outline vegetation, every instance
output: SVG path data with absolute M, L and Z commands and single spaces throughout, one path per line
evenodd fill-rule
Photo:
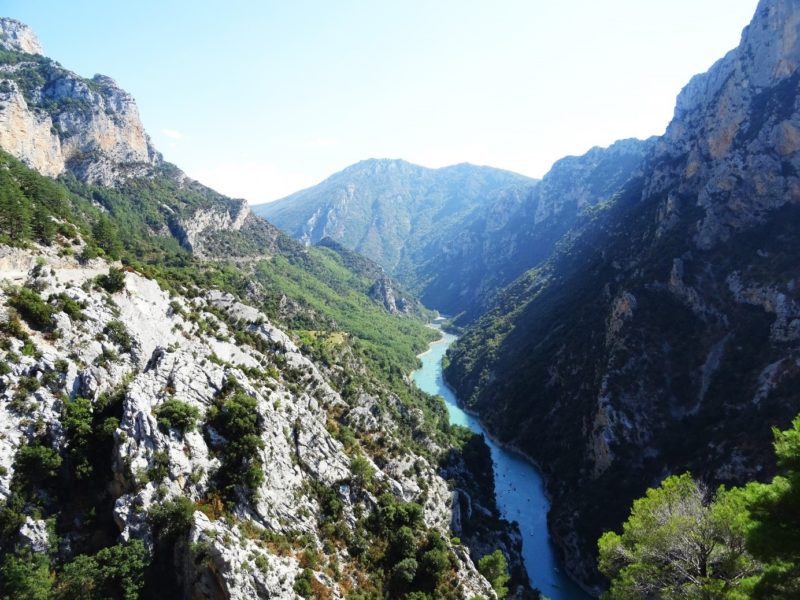
M 787 431 L 774 430 L 776 451 L 782 473 L 766 484 L 751 483 L 744 487 L 728 490 L 721 488 L 712 496 L 688 474 L 667 477 L 658 488 L 649 490 L 644 498 L 635 501 L 629 519 L 625 522 L 622 534 L 607 532 L 599 540 L 599 568 L 612 582 L 607 598 L 689 597 L 694 598 L 790 598 L 800 593 L 800 488 L 800 416 Z
M 197 408 L 179 400 L 172 398 L 163 402 L 156 410 L 157 421 L 159 428 L 165 433 L 172 429 L 174 429 L 182 435 L 188 432 L 195 430 L 200 413 Z
M 493 552 L 482 557 L 478 562 L 477 566 L 480 573 L 491 583 L 494 590 L 499 600 L 506 597 L 508 593 L 508 588 L 507 586 L 509 579 L 507 564 L 504 554 L 498 549 Z
M 45 331 L 53 330 L 54 324 L 53 316 L 55 311 L 52 306 L 45 302 L 36 290 L 28 287 L 23 287 L 18 289 L 10 295 L 8 302 L 9 305 L 16 309 L 23 318 L 32 328 Z
M 230 383 L 207 413 L 207 433 L 209 427 L 225 438 L 224 447 L 220 448 L 223 464 L 218 473 L 217 486 L 229 502 L 234 505 L 243 491 L 253 497 L 264 479 L 263 464 L 259 451 L 265 446 L 259 434 L 259 416 L 257 409 L 256 400 L 241 390 L 235 382 Z

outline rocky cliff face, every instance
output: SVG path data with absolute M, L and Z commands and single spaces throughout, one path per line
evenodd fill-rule
M 69 171 L 83 181 L 111 185 L 132 177 L 149 174 L 160 161 L 160 156 L 154 149 L 141 123 L 134 99 L 109 77 L 96 75 L 91 79 L 82 78 L 41 55 L 41 48 L 34 33 L 24 25 L 11 19 L 0 19 L 0 46 L 7 51 L 0 59 L 0 146 L 42 173 L 53 177 Z
M 800 221 L 797 135 L 800 116 L 798 84 L 800 5 L 795 1 L 763 0 L 742 36 L 741 44 L 706 73 L 694 78 L 679 96 L 673 120 L 634 176 L 617 191 L 615 201 L 603 206 L 565 237 L 551 258 L 500 293 L 489 313 L 456 345 L 448 377 L 497 434 L 531 454 L 549 475 L 553 497 L 551 525 L 574 574 L 591 582 L 595 541 L 603 529 L 618 527 L 626 515 L 630 501 L 667 474 L 688 470 L 714 484 L 767 478 L 772 472 L 770 425 L 785 427 L 800 408 L 796 392 L 800 370 L 797 231 Z
M 0 17 L 0 48 L 13 52 L 18 52 L 37 55 L 43 54 L 43 49 L 36 35 L 31 28 L 20 22 L 10 18 L 4 17 Z
M 122 289 L 109 294 L 92 281 L 110 267 L 100 259 L 85 265 L 45 248 L 16 250 L 4 247 L 0 258 L 5 292 L 0 293 L 3 329 L 7 333 L 10 314 L 6 304 L 16 285 L 35 289 L 47 303 L 71 301 L 76 310 L 54 313 L 55 328 L 46 335 L 15 320 L 15 335 L 2 334 L 4 375 L 0 376 L 0 497 L 9 498 L 19 449 L 35 440 L 70 457 L 76 440 L 66 420 L 67 405 L 84 398 L 95 411 L 103 411 L 109 402 L 119 402 L 119 417 L 110 448 L 109 499 L 96 498 L 96 519 L 113 519 L 123 539 L 143 539 L 153 548 L 152 509 L 184 497 L 195 503 L 187 544 L 174 550 L 178 578 L 191 598 L 294 597 L 297 577 L 312 577 L 312 588 L 330 598 L 343 598 L 347 589 L 359 585 L 357 568 L 346 546 L 331 545 L 322 532 L 320 518 L 326 509 L 319 489 L 329 489 L 343 514 L 336 525 L 354 533 L 363 514 L 377 510 L 378 500 L 358 483 L 347 448 L 336 438 L 330 415 L 335 414 L 357 431 L 389 441 L 398 425 L 378 410 L 373 399 L 364 394 L 354 405 L 345 402 L 314 363 L 304 356 L 286 334 L 269 323 L 264 315 L 229 295 L 212 290 L 191 299 L 167 294 L 153 281 L 128 271 Z M 259 445 L 254 461 L 264 472 L 255 490 L 238 490 L 238 500 L 222 520 L 216 512 L 224 509 L 213 491 L 222 471 L 232 468 L 224 453 L 232 442 L 212 417 L 233 390 L 252 401 Z M 420 502 L 423 522 L 449 540 L 453 495 L 432 464 L 423 457 L 406 452 L 387 459 L 380 468 L 369 458 L 365 459 L 377 482 L 400 500 Z M 477 572 L 465 549 L 456 547 L 458 585 L 463 597 L 494 597 L 489 585 Z M 163 406 L 176 400 L 195 410 L 195 425 L 182 430 L 161 421 Z M 22 539 L 47 547 L 49 534 L 44 522 L 31 519 L 23 525 Z M 59 531 L 77 548 L 90 527 L 73 525 Z M 308 575 L 301 551 L 325 557 Z M 236 331 L 247 331 L 251 344 L 233 340 Z M 338 575 L 332 576 L 328 565 L 336 565 Z M 74 515 L 79 524 L 85 515 Z

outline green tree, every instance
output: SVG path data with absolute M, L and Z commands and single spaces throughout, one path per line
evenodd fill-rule
M 0 235 L 13 243 L 18 243 L 29 238 L 31 233 L 31 225 L 30 202 L 22 193 L 11 175 L 4 169 L 0 169 Z
M 646 496 L 635 501 L 629 519 L 624 523 L 622 535 L 608 531 L 599 540 L 599 568 L 612 582 L 607 597 L 612 599 L 649 598 L 745 598 L 760 567 L 746 551 L 745 542 L 748 525 L 746 493 L 739 489 L 727 491 L 721 487 L 711 502 L 705 489 L 688 474 L 666 478 L 658 488 L 648 490 Z
M 118 259 L 122 251 L 122 245 L 119 238 L 117 227 L 111 219 L 104 215 L 100 215 L 98 219 L 94 224 L 92 228 L 92 234 L 98 246 L 103 249 L 108 256 L 114 259 Z
M 56 224 L 48 211 L 43 206 L 37 206 L 34 210 L 31 219 L 31 226 L 32 232 L 36 239 L 43 244 L 48 245 L 52 243 L 56 230 Z
M 750 516 L 753 522 L 747 538 L 748 549 L 758 558 L 766 563 L 763 574 L 755 589 L 754 597 L 763 598 L 783 598 L 800 597 L 800 417 L 795 417 L 791 428 L 786 431 L 772 430 L 775 437 L 775 447 L 780 473 L 768 484 L 751 484 L 745 489 L 748 495 Z
M 115 293 L 125 288 L 125 273 L 121 270 L 111 267 L 109 270 L 107 275 L 101 275 L 97 277 L 98 284 L 111 294 Z
M 144 584 L 144 573 L 149 561 L 147 550 L 141 540 L 133 540 L 127 543 L 119 544 L 102 549 L 94 555 L 79 555 L 64 567 L 58 581 L 55 597 L 59 600 L 137 600 Z
M 499 599 L 505 598 L 508 593 L 508 589 L 507 585 L 510 578 L 508 574 L 507 563 L 505 556 L 500 549 L 496 549 L 495 551 L 482 557 L 478 562 L 477 567 L 479 571 L 491 584 Z
M 368 489 L 371 487 L 375 470 L 369 461 L 362 454 L 358 454 L 351 459 L 350 467 L 352 478 L 352 482 L 355 487 L 361 490 Z
M 67 455 L 73 471 L 78 479 L 86 479 L 92 475 L 92 469 L 88 454 L 90 442 L 93 431 L 93 410 L 91 401 L 80 397 L 65 401 L 62 408 L 62 422 L 67 438 Z
M 0 590 L 3 598 L 23 598 L 33 600 L 48 600 L 50 597 L 53 581 L 48 557 L 44 554 L 34 553 L 29 550 L 23 550 L 19 552 L 7 554 L 0 565 Z

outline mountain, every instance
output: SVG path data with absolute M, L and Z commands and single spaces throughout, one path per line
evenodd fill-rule
M 491 204 L 466 216 L 458 226 L 432 241 L 426 247 L 424 263 L 417 269 L 425 283 L 420 295 L 428 306 L 442 308 L 448 314 L 457 315 L 453 322 L 460 327 L 473 321 L 488 309 L 495 294 L 529 269 L 549 257 L 560 239 L 580 222 L 590 216 L 599 204 L 611 201 L 621 185 L 636 173 L 653 140 L 643 141 L 631 139 L 619 141 L 607 148 L 594 148 L 581 156 L 564 158 L 556 162 L 542 180 L 523 194 L 502 194 Z
M 401 298 L 394 283 L 375 267 L 332 247 L 305 248 L 250 212 L 244 201 L 227 198 L 188 178 L 151 148 L 131 97 L 106 78 L 83 79 L 43 56 L 33 31 L 13 19 L 0 20 L 0 230 L 0 596 L 25 598 L 286 597 L 343 598 L 352 588 L 378 595 L 416 591 L 440 597 L 495 597 L 489 582 L 477 571 L 469 549 L 451 536 L 453 493 L 442 473 L 471 495 L 470 486 L 485 480 L 488 449 L 480 438 L 449 427 L 444 403 L 408 386 L 407 375 L 434 334 L 424 325 L 424 311 L 408 296 L 404 316 L 390 313 L 388 297 Z M 477 535 L 475 561 L 492 548 L 503 547 L 510 564 L 520 564 L 518 530 L 499 519 L 494 500 L 476 489 L 474 514 L 458 516 Z M 532 597 L 523 573 L 514 583 L 520 597 Z
M 425 302 L 425 282 L 435 272 L 439 246 L 456 235 L 469 215 L 486 210 L 498 202 L 514 199 L 526 194 L 536 181 L 507 171 L 464 164 L 438 169 L 429 169 L 400 160 L 374 159 L 360 162 L 332 176 L 320 184 L 275 202 L 253 207 L 255 213 L 265 217 L 293 237 L 305 243 L 315 243 L 327 237 L 374 260 L 413 291 L 421 291 Z M 453 306 L 436 305 L 438 309 L 451 313 Z
M 792 0 L 762 0 L 738 47 L 701 75 L 694 77 L 678 96 L 675 114 L 664 135 L 651 143 L 646 157 L 629 180 L 558 243 L 553 254 L 497 295 L 490 310 L 468 329 L 452 350 L 446 376 L 470 409 L 477 412 L 495 435 L 529 455 L 545 472 L 553 501 L 549 524 L 573 574 L 586 582 L 598 582 L 593 561 L 600 532 L 620 526 L 631 501 L 668 474 L 689 471 L 711 484 L 738 484 L 750 479 L 764 480 L 775 472 L 770 426 L 785 428 L 800 410 L 800 272 L 796 239 L 800 225 L 800 108 L 798 104 L 800 4 Z
M 593 148 L 581 157 L 567 157 L 557 162 L 540 183 L 503 171 L 466 165 L 431 170 L 401 161 L 365 161 L 352 166 L 316 186 L 273 203 L 252 208 L 295 238 L 310 244 L 327 235 L 354 251 L 372 257 L 411 290 L 417 291 L 424 304 L 455 317 L 454 324 L 465 325 L 484 313 L 495 293 L 551 254 L 557 241 L 598 204 L 607 201 L 636 170 L 653 141 L 621 140 L 608 148 Z

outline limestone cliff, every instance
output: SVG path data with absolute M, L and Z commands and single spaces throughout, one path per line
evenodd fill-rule
M 364 515 L 378 511 L 380 502 L 353 472 L 352 446 L 343 444 L 330 415 L 337 415 L 359 435 L 368 434 L 389 443 L 399 425 L 367 395 L 346 403 L 315 364 L 306 357 L 283 331 L 272 325 L 261 312 L 213 289 L 191 299 L 167 293 L 154 281 L 128 270 L 121 290 L 109 294 L 94 282 L 113 266 L 98 259 L 84 264 L 46 248 L 19 250 L 0 246 L 3 290 L 0 294 L 0 322 L 5 333 L 13 320 L 16 334 L 1 333 L 3 374 L 0 378 L 0 501 L 10 498 L 19 449 L 35 441 L 70 457 L 76 440 L 66 420 L 71 403 L 88 401 L 93 411 L 102 412 L 109 403 L 120 402 L 108 459 L 112 469 L 106 491 L 93 499 L 96 522 L 113 519 L 123 540 L 144 539 L 151 549 L 156 545 L 151 517 L 154 508 L 184 497 L 194 506 L 186 545 L 175 546 L 174 571 L 164 585 L 180 584 L 190 598 L 294 598 L 297 578 L 308 577 L 313 589 L 329 598 L 341 598 L 361 581 L 352 544 L 333 543 L 321 520 L 332 502 L 342 513 L 334 523 L 345 540 L 359 533 Z M 461 598 L 494 597 L 491 587 L 476 570 L 465 548 L 449 542 L 453 495 L 429 459 L 407 452 L 381 458 L 381 467 L 369 457 L 364 459 L 376 483 L 400 500 L 420 503 L 423 526 L 439 532 L 453 553 Z M 224 510 L 214 487 L 229 468 L 224 452 L 233 442 L 212 418 L 232 389 L 252 402 L 258 442 L 253 464 L 263 471 L 256 489 L 238 489 L 236 504 Z M 71 314 L 55 311 L 53 332 L 43 333 L 18 322 L 5 304 L 21 284 L 37 291 L 47 303 L 71 301 Z M 161 420 L 164 405 L 177 401 L 195 410 L 192 426 L 182 430 Z M 19 538 L 31 547 L 49 547 L 46 522 L 31 518 L 23 524 Z M 73 524 L 59 526 L 69 543 L 60 553 L 85 543 L 92 527 L 80 522 L 88 516 L 80 513 Z M 324 556 L 323 563 L 308 565 L 303 553 Z M 239 342 L 244 331 L 250 343 Z
M 141 122 L 135 100 L 109 77 L 97 75 L 90 79 L 80 77 L 41 55 L 41 47 L 34 33 L 26 26 L 11 19 L 0 19 L 0 47 L 7 51 L 0 58 L 0 146 L 45 175 L 56 176 L 69 171 L 83 181 L 111 185 L 129 178 L 149 174 L 160 161 L 160 156 L 153 148 Z

